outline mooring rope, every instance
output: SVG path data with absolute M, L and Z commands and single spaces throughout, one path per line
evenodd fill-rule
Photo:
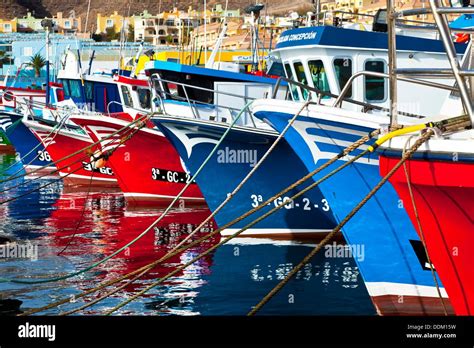
M 87 202 L 89 198 L 91 191 L 92 183 L 94 175 L 94 171 L 92 171 L 91 174 L 89 181 L 87 193 L 84 202 L 81 212 L 81 215 L 79 219 L 76 224 L 74 231 L 72 235 L 69 239 L 67 243 L 57 254 L 57 256 L 59 256 L 63 254 L 71 244 L 72 242 L 75 238 L 79 229 L 82 224 L 84 217 L 86 209 Z
M 33 280 L 19 279 L 12 279 L 0 278 L 0 283 L 5 282 L 25 284 L 33 284 L 53 282 L 67 279 L 77 275 L 88 271 L 96 267 L 102 263 L 106 261 L 120 252 L 122 250 L 118 250 L 116 253 L 102 260 L 97 262 L 90 266 L 80 271 L 67 275 L 44 279 Z M 118 142 L 116 146 L 97 157 L 92 158 L 89 163 L 93 163 L 93 161 L 97 161 L 98 159 L 107 157 L 112 155 L 115 150 L 117 149 L 127 141 L 147 123 L 142 123 L 140 127 L 135 128 L 135 132 L 128 135 L 122 138 L 120 142 Z M 40 188 L 13 198 L 8 201 L 11 201 L 27 195 L 38 190 L 51 185 L 56 182 L 52 182 L 41 186 Z M 74 173 L 75 171 L 68 173 L 62 177 L 62 179 Z M 0 204 L 2 204 L 7 201 L 2 201 Z M 80 170 L 81 168 L 76 169 Z
M 40 152 L 26 164 L 23 164 L 22 167 L 2 181 L 0 183 L 4 183 L 32 175 L 35 171 L 26 172 L 25 168 L 29 165 L 40 156 Z M 63 169 L 67 167 L 67 166 L 61 168 L 57 168 L 49 172 L 45 173 L 41 175 L 35 176 L 30 180 L 28 182 L 29 183 L 49 176 L 54 175 Z M 23 181 L 12 186 L 2 189 L 1 193 L 3 193 L 24 185 L 28 183 Z M 32 150 L 36 149 L 43 144 L 40 141 Z M 51 140 L 52 142 L 59 133 L 56 133 L 54 137 Z M 52 163 L 45 167 L 54 167 Z M 14 165 L 19 164 L 18 160 Z M 28 154 L 24 156 L 21 158 L 25 158 Z M 46 146 L 45 149 L 47 151 Z M 75 164 L 77 162 L 71 164 Z M 20 175 L 16 175 L 20 173 Z
M 410 149 L 403 155 L 401 159 L 379 182 L 362 200 L 319 244 L 296 266 L 258 303 L 248 314 L 248 316 L 253 316 L 274 296 L 287 284 L 289 280 L 309 262 L 327 243 L 331 241 L 334 236 L 344 227 L 347 222 L 353 218 L 353 217 L 378 191 L 401 166 L 411 157 L 414 152 L 434 134 L 434 130 L 430 129 L 420 137 Z
M 413 208 L 415 217 L 420 233 L 422 243 L 428 262 L 430 266 L 430 269 L 437 292 L 439 298 L 444 311 L 444 315 L 448 316 L 447 310 L 440 288 L 439 283 L 436 276 L 436 269 L 434 269 L 431 260 L 426 244 L 425 240 L 424 231 L 422 227 L 413 193 L 412 188 L 410 176 L 406 163 L 403 163 L 404 173 L 406 178 L 408 190 Z M 403 156 L 406 152 L 406 148 L 412 136 L 410 136 L 404 146 L 403 151 Z
M 32 149 L 22 156 L 12 164 L 8 167 L 2 170 L 2 174 L 16 165 L 21 163 L 24 159 L 30 155 L 41 146 L 43 145 L 40 140 L 37 145 L 35 145 Z M 54 135 L 50 142 L 54 140 L 59 133 L 59 131 L 65 124 L 67 120 L 66 119 L 71 115 L 67 115 L 56 124 L 46 138 L 49 138 L 54 132 Z M 23 171 L 25 166 L 28 166 L 40 156 L 40 152 L 32 158 L 29 162 L 17 171 L 5 179 L 14 176 Z M 15 121 L 16 122 L 22 122 L 22 119 Z M 20 176 L 28 175 L 25 173 Z
M 107 158 L 111 156 L 116 150 L 133 136 L 137 132 L 141 129 L 141 128 L 137 127 L 135 132 L 131 133 L 126 137 L 122 138 L 120 142 L 115 146 L 111 149 L 103 153 L 96 157 L 92 155 L 92 160 L 89 155 L 85 155 L 80 158 L 72 163 L 67 164 L 63 167 L 57 169 L 58 172 L 75 164 L 84 161 L 82 160 L 89 157 L 89 162 L 86 163 L 92 165 L 96 161 L 102 158 Z M 40 186 L 32 190 L 26 192 L 20 195 L 12 197 L 6 200 L 0 201 L 0 205 L 2 205 L 16 200 L 29 195 L 35 192 L 39 191 L 56 183 L 64 179 L 77 172 L 83 168 L 82 165 L 74 170 L 46 184 Z M 10 187 L 0 192 L 3 193 L 23 185 L 19 185 L 14 186 Z M 40 176 L 26 182 L 29 184 L 34 181 L 42 177 Z M 113 141 L 112 139 L 111 142 L 105 145 L 110 145 Z M 50 175 L 50 173 L 43 176 L 44 177 Z M 142 123 L 142 127 L 145 125 Z M 1 277 L 0 282 L 2 282 Z
M 147 119 L 153 116 L 153 112 L 152 114 L 148 114 L 141 117 L 129 123 L 123 127 L 118 130 L 91 144 L 56 161 L 54 161 L 49 164 L 40 167 L 28 173 L 30 175 L 43 170 L 47 168 L 53 164 L 55 165 L 60 162 L 75 156 L 80 153 L 91 149 L 95 146 L 102 143 L 102 142 L 111 138 L 132 126 L 134 126 Z M 23 177 L 23 175 L 19 175 L 21 176 L 11 177 L 7 180 L 0 180 L 0 184 Z
M 205 220 L 201 222 L 199 226 L 193 231 L 184 239 L 177 245 L 173 248 L 176 250 L 184 244 L 191 238 L 206 224 L 226 206 L 235 196 L 261 166 L 273 151 L 274 149 L 294 123 L 296 119 L 307 106 L 314 102 L 307 100 L 297 113 L 293 116 L 285 127 L 259 161 L 237 186 L 232 192 L 228 194 L 226 198 Z M 171 252 L 175 250 L 171 250 Z
M 169 251 L 167 254 L 171 254 L 177 250 L 182 246 L 190 239 L 221 210 L 225 207 L 225 206 L 238 192 L 265 161 L 284 136 L 292 125 L 296 119 L 307 106 L 313 102 L 307 101 L 288 123 L 288 124 L 275 140 L 271 146 L 265 153 L 259 161 L 233 191 L 227 195 L 226 199 L 203 221 L 187 236 Z M 123 285 L 109 292 L 101 297 L 78 308 L 61 314 L 62 315 L 68 315 L 84 309 L 106 298 L 132 283 L 152 269 L 149 268 Z
M 35 146 L 26 154 L 9 166 L 1 171 L 2 174 L 11 168 L 15 165 L 19 164 L 22 159 L 30 155 L 34 151 L 39 148 L 43 144 L 40 142 Z M 64 118 L 68 118 L 73 110 L 69 108 L 56 106 L 56 110 L 62 110 L 66 112 L 66 116 L 63 117 L 60 122 L 58 122 L 48 136 L 51 136 L 53 132 L 57 133 L 58 130 L 54 129 L 59 126 L 62 127 L 61 123 Z M 18 104 L 25 106 L 28 110 L 13 111 L 13 113 L 17 113 L 20 114 L 20 111 L 26 112 L 31 110 L 34 106 L 36 102 L 26 101 L 22 99 L 16 98 Z M 8 137 L 8 133 L 12 133 L 18 125 L 22 122 L 23 118 L 21 118 L 16 121 L 8 128 L 8 132 L 6 131 Z M 39 154 L 33 158 L 28 164 L 31 164 L 37 157 L 38 159 Z M 15 175 L 23 170 L 21 169 L 11 175 Z M 78 109 L 73 111 L 81 112 Z
M 144 274 L 166 260 L 192 247 L 198 245 L 256 212 L 266 207 L 277 198 L 281 197 L 296 187 L 300 185 L 335 162 L 359 147 L 375 136 L 379 134 L 381 130 L 375 130 L 347 147 L 334 157 L 316 169 L 277 194 L 267 200 L 248 212 L 203 237 L 188 244 L 184 247 L 171 253 L 167 253 L 166 255 L 153 262 L 127 274 L 103 283 L 94 288 L 85 291 L 80 294 L 74 296 L 74 299 L 78 299 L 117 283 L 139 273 L 143 272 L 140 276 Z M 66 303 L 71 302 L 69 298 L 64 298 L 48 305 L 38 308 L 30 310 L 20 315 L 30 315 L 50 309 Z M 339 170 L 336 169 L 325 177 L 302 192 L 298 196 L 303 194 L 337 172 Z M 368 151 L 367 150 L 346 162 L 343 167 L 348 165 L 365 155 Z M 283 206 L 283 204 L 278 206 L 270 214 Z M 88 305 L 81 306 L 85 308 L 89 306 Z M 240 230 L 236 235 L 241 234 Z M 110 294 L 117 292 L 113 291 Z M 194 230 L 198 230 L 199 227 Z M 138 275 L 136 279 L 140 277 Z
M 135 295 L 116 306 L 106 313 L 107 316 L 134 300 L 161 283 L 194 263 L 234 238 L 238 236 L 245 231 L 283 207 L 289 203 L 287 202 L 282 202 L 266 213 L 249 223 L 241 229 L 197 256 L 190 261 L 153 283 Z M 312 184 L 302 190 L 288 199 L 293 201 L 312 189 L 316 187 L 321 183 L 370 152 L 371 151 L 367 149 L 343 164 Z M 217 233 L 228 227 L 228 225 L 210 233 L 210 235 L 214 235 L 217 230 Z M 242 220 L 247 216 L 247 213 L 240 217 L 234 220 L 234 221 L 238 222 Z M 276 196 L 271 198 L 270 202 L 274 201 Z
M 0 194 L 7 192 L 27 184 L 30 185 L 31 183 L 60 172 L 65 169 L 70 167 L 81 162 L 81 166 L 80 166 L 71 172 L 65 174 L 49 183 L 39 187 L 22 195 L 13 197 L 4 201 L 0 201 L 0 205 L 7 203 L 37 191 L 45 187 L 47 187 L 75 173 L 83 168 L 82 163 L 86 158 L 90 161 L 86 164 L 91 164 L 101 158 L 110 157 L 111 154 L 103 153 L 98 157 L 92 156 L 92 160 L 90 155 L 86 153 L 83 156 L 71 163 L 69 163 L 61 167 L 57 167 L 54 171 L 46 173 L 42 175 L 37 176 L 30 180 L 21 182 L 15 185 L 5 188 L 0 191 Z M 135 128 L 130 128 L 126 130 L 131 131 L 130 135 L 134 135 L 144 124 L 142 123 L 140 128 L 139 126 L 134 133 Z M 113 143 L 115 139 L 110 139 L 110 142 L 106 144 L 100 144 L 105 147 Z M 91 146 L 90 144 L 82 149 L 83 152 Z M 112 149 L 113 153 L 117 148 L 115 145 Z M 58 163 L 65 159 L 60 159 L 54 163 Z M 100 141 L 104 141 L 109 140 L 104 138 Z M 123 145 L 123 142 L 120 142 L 119 145 Z M 130 139 L 128 138 L 121 138 L 124 139 Z

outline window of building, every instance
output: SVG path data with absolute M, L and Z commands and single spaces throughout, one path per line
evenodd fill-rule
M 114 24 L 113 20 L 109 19 L 107 19 L 106 22 L 106 27 L 109 28 L 114 26 Z
M 12 27 L 10 23 L 5 23 L 4 26 L 4 31 L 6 32 L 10 32 L 12 31 Z
M 322 60 L 314 60 L 308 62 L 308 65 L 314 87 L 323 92 L 330 93 L 330 89 L 326 71 Z M 330 96 L 322 96 L 322 98 L 330 98 Z
M 67 28 L 71 28 L 71 22 L 68 20 L 67 19 L 64 23 L 64 27 Z
M 386 100 L 386 79 L 382 77 L 365 76 L 364 80 L 365 88 L 365 97 L 366 101 L 371 102 L 380 102 Z M 365 62 L 365 69 L 363 70 L 384 73 L 385 73 L 385 62 L 380 60 L 370 60 Z
M 33 48 L 31 47 L 24 47 L 23 50 L 23 56 L 29 57 L 33 55 Z
M 341 92 L 342 90 L 352 75 L 352 60 L 349 58 L 338 58 L 334 60 L 334 67 L 336 76 L 339 86 Z M 352 97 L 352 87 L 351 87 L 345 96 L 349 98 Z
M 149 89 L 145 88 L 138 88 L 137 91 L 139 99 L 140 107 L 143 109 L 150 109 L 151 107 L 151 93 Z
M 129 88 L 127 86 L 123 85 L 122 84 L 121 89 L 123 98 L 123 102 L 125 106 L 129 107 L 133 107 L 133 103 Z

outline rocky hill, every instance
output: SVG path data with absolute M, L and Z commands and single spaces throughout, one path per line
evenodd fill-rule
M 55 15 L 58 12 L 62 12 L 67 16 L 72 10 L 77 17 L 85 18 L 89 0 L 3 0 L 0 9 L 0 18 L 7 19 L 24 16 L 29 10 L 37 17 L 43 17 Z M 199 9 L 203 8 L 203 0 L 196 1 L 188 0 L 109 0 L 103 1 L 95 0 L 91 0 L 91 6 L 89 16 L 90 20 L 89 23 L 94 24 L 96 15 L 99 12 L 103 14 L 109 14 L 116 10 L 121 14 L 125 14 L 129 13 L 129 6 L 131 15 L 140 13 L 145 9 L 152 13 L 157 13 L 161 10 L 169 10 L 175 7 L 182 9 L 186 9 L 190 6 Z M 300 0 L 296 1 L 286 0 L 261 0 L 260 2 L 266 4 L 269 13 L 279 12 L 282 13 L 292 10 L 306 10 L 313 0 Z M 239 8 L 242 9 L 251 4 L 255 4 L 255 0 L 229 0 L 229 9 L 235 9 Z M 226 0 L 207 0 L 208 8 L 218 3 L 224 5 Z

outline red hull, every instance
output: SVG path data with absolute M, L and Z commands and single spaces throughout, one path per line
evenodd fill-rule
M 80 186 L 87 185 L 111 188 L 117 188 L 118 185 L 112 169 L 106 167 L 98 169 L 94 169 L 90 163 L 90 154 L 101 149 L 98 145 L 89 150 L 80 151 L 89 146 L 93 143 L 89 137 L 82 135 L 72 135 L 67 132 L 60 131 L 51 135 L 53 128 L 42 124 L 36 124 L 28 123 L 28 127 L 32 130 L 35 135 L 43 144 L 47 150 L 50 156 L 52 161 L 56 162 L 56 166 L 59 170 L 59 174 L 63 179 L 64 185 L 69 186 Z M 63 160 L 62 159 L 79 151 L 80 152 L 75 155 Z
M 151 128 L 143 128 L 136 133 L 113 153 L 107 162 L 115 173 L 120 187 L 123 192 L 128 204 L 132 206 L 155 205 L 167 205 L 184 187 L 189 177 L 184 169 L 178 154 L 166 138 L 158 131 Z M 73 117 L 72 120 L 85 128 L 92 139 L 96 141 L 126 126 L 130 122 L 110 117 L 93 117 L 87 118 Z M 182 197 L 186 204 L 203 204 L 204 200 L 197 184 L 191 184 Z M 128 127 L 123 134 L 131 134 Z M 122 137 L 117 135 L 116 140 Z
M 474 165 L 465 163 L 419 160 L 408 160 L 407 165 L 416 207 L 429 254 L 448 294 L 452 305 L 457 315 L 474 315 L 474 258 L 472 254 L 472 249 L 474 245 L 474 225 L 473 221 L 474 211 Z M 390 180 L 403 202 L 413 224 L 422 238 L 409 192 L 406 176 L 402 166 Z M 385 175 L 401 159 L 381 156 L 380 161 L 381 174 Z

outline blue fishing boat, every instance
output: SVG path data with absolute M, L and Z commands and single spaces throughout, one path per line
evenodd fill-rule
M 152 119 L 177 150 L 186 168 L 191 174 L 195 173 L 228 128 L 229 124 L 252 97 L 261 96 L 273 93 L 273 88 L 277 80 L 269 78 L 227 71 L 181 65 L 174 63 L 153 62 L 147 68 L 147 73 L 152 76 L 152 81 L 161 100 L 159 104 L 164 115 Z M 244 112 L 221 144 L 196 181 L 211 211 L 215 211 L 225 199 L 242 181 L 267 151 L 277 138 L 277 133 L 262 122 L 253 119 L 250 113 Z M 220 227 L 242 215 L 296 181 L 304 165 L 283 139 L 263 164 L 222 210 L 215 217 L 216 222 Z M 318 190 L 304 195 L 298 200 L 294 202 L 289 201 L 289 197 L 297 193 L 296 189 L 288 192 L 287 197 L 277 199 L 262 211 L 266 212 L 284 200 L 289 203 L 269 219 L 265 219 L 246 231 L 243 235 L 252 236 L 293 237 L 297 234 L 303 234 L 308 237 L 323 236 L 335 225 L 332 214 L 324 198 Z M 233 234 L 255 218 L 249 217 L 222 232 L 223 235 Z

